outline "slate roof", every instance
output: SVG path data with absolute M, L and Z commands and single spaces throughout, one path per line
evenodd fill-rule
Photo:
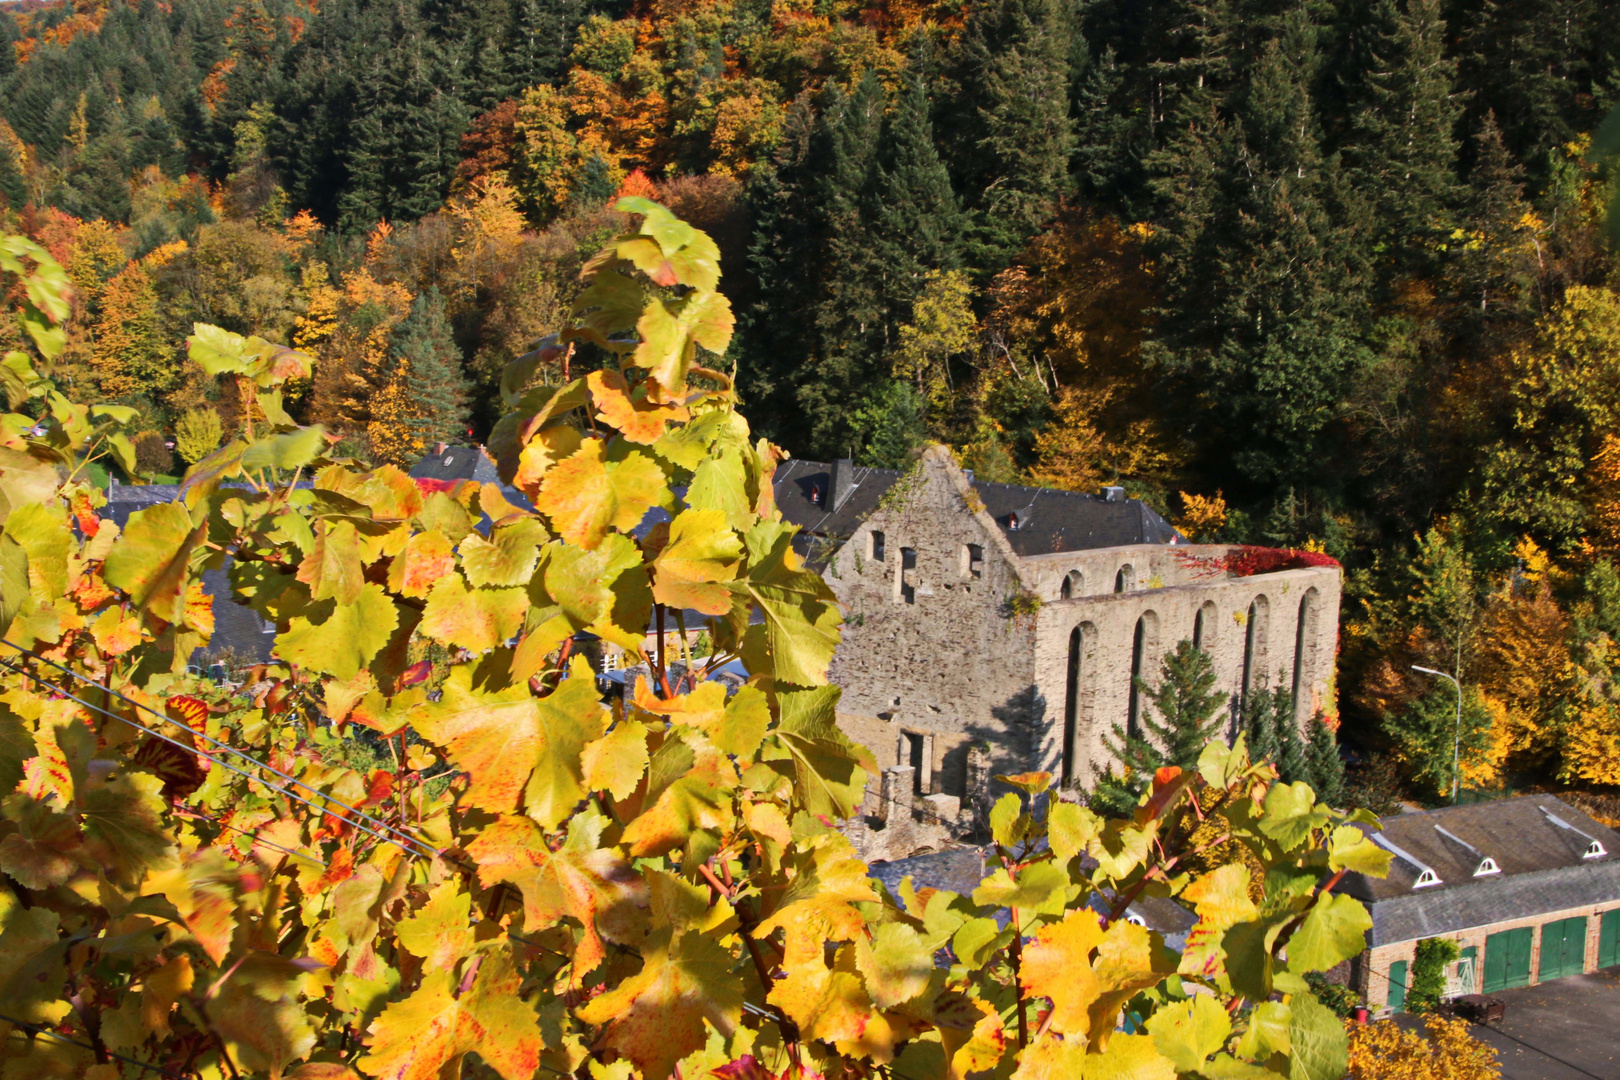
M 1620 899 L 1620 834 L 1553 796 L 1531 795 L 1493 802 L 1405 814 L 1385 819 L 1374 840 L 1395 854 L 1387 879 L 1350 874 L 1337 888 L 1368 903 L 1373 919 L 1373 945 L 1404 941 Z M 1439 880 L 1437 884 L 1418 885 L 1426 870 Z M 1490 859 L 1497 872 L 1489 872 L 1484 860 Z
M 1018 555 L 1027 556 L 1138 544 L 1169 544 L 1181 540 L 1175 529 L 1142 501 L 1134 499 L 1107 500 L 1100 495 L 1008 484 L 973 481 L 971 485 Z M 833 465 L 791 458 L 779 465 L 773 479 L 776 501 L 785 519 L 811 534 L 843 541 L 875 510 L 883 495 L 902 475 L 898 470 L 855 467 L 842 461 L 838 468 L 851 470 L 852 482 L 847 496 L 836 507 L 832 506 Z
M 472 480 L 482 483 L 501 483 L 494 463 L 480 448 L 458 445 L 446 447 L 443 451 L 433 452 L 424 456 L 410 469 L 409 474 L 413 479 L 423 479 L 448 483 L 460 480 Z
M 202 581 L 205 592 L 212 598 L 215 627 L 208 647 L 194 651 L 189 662 L 196 663 L 227 648 L 252 662 L 268 662 L 274 641 L 274 626 L 251 609 L 232 600 L 228 574 L 229 562 L 227 558 L 224 568 L 203 571 Z M 123 530 L 133 512 L 176 500 L 179 485 L 146 485 L 134 486 L 113 484 L 108 491 L 108 502 L 101 515 L 114 522 Z

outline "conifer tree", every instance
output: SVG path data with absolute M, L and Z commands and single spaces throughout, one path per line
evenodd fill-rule
M 1252 688 L 1244 694 L 1241 705 L 1243 728 L 1251 760 L 1277 762 L 1281 754 L 1277 728 L 1273 720 L 1274 710 L 1274 693 L 1268 688 Z
M 1381 240 L 1396 273 L 1423 271 L 1453 227 L 1458 144 L 1454 130 L 1461 110 L 1454 93 L 1455 62 L 1445 54 L 1446 27 L 1439 0 L 1406 0 L 1404 11 L 1392 0 L 1380 0 L 1374 14 L 1379 33 L 1372 45 L 1369 69 L 1363 75 L 1364 103 L 1353 124 L 1354 178 L 1379 215 Z
M 394 381 L 402 387 L 405 409 L 401 424 L 410 456 L 419 454 L 439 442 L 454 443 L 466 440 L 469 408 L 468 389 L 460 351 L 454 341 L 443 298 L 436 288 L 430 288 L 414 299 L 409 313 L 393 331 L 394 353 L 401 366 L 402 376 Z
M 1341 806 L 1344 799 L 1344 767 L 1333 730 L 1328 726 L 1322 711 L 1317 711 L 1312 717 L 1309 725 L 1306 752 L 1307 779 L 1320 800 L 1331 806 Z
M 587 14 L 586 5 L 579 0 L 512 0 L 505 40 L 506 81 L 516 90 L 558 81 L 566 72 L 577 29 Z
M 1116 776 L 1111 769 L 1098 778 L 1092 805 L 1114 812 L 1127 812 L 1159 767 L 1195 768 L 1205 745 L 1219 733 L 1223 721 L 1219 713 L 1226 696 L 1216 688 L 1216 678 L 1209 654 L 1185 639 L 1163 658 L 1157 686 L 1139 677 L 1135 680 L 1137 692 L 1143 699 L 1139 733 L 1132 733 L 1116 723 L 1111 739 L 1105 735 L 1104 744 L 1123 766 L 1123 775 Z
M 1311 775 L 1295 714 L 1295 704 L 1293 696 L 1289 691 L 1279 688 L 1271 696 L 1270 722 L 1274 730 L 1278 751 L 1276 760 L 1281 778 L 1288 783 L 1311 780 Z
M 1026 240 L 1046 223 L 1068 186 L 1068 163 L 1075 146 L 1074 122 L 1070 114 L 1068 81 L 1073 29 L 1070 16 L 1059 0 L 988 0 L 972 10 L 962 40 L 959 82 L 963 95 L 957 106 L 956 165 L 975 220 L 975 239 L 968 259 L 973 269 L 986 277 L 1004 269 Z
M 885 296 L 896 306 L 915 302 L 928 272 L 955 269 L 959 264 L 959 252 L 966 221 L 934 141 L 928 97 L 919 79 L 908 78 L 884 124 L 885 160 L 880 164 L 874 233 L 877 266 L 886 279 Z

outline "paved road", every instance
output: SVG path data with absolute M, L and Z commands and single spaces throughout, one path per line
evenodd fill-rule
M 1620 967 L 1591 974 L 1566 978 L 1540 985 L 1495 993 L 1508 1005 L 1504 1021 L 1493 1027 L 1474 1025 L 1473 1033 L 1496 1048 L 1504 1080 L 1620 1080 Z

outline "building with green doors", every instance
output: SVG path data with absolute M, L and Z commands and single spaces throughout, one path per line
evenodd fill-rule
M 1347 979 L 1378 1016 L 1405 1010 L 1417 942 L 1438 936 L 1458 941 L 1461 956 L 1446 972 L 1448 996 L 1504 990 L 1620 965 L 1620 834 L 1553 796 L 1526 796 L 1495 802 L 1400 815 L 1386 819 L 1371 839 L 1391 853 L 1391 873 L 1384 880 L 1349 874 L 1337 888 L 1364 901 L 1373 919 L 1367 951 L 1352 963 Z

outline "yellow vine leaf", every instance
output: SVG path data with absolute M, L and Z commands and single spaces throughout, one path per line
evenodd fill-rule
M 601 1042 L 627 1057 L 644 1077 L 667 1077 L 681 1058 L 706 1044 L 705 1022 L 726 1037 L 736 1028 L 743 1004 L 742 983 L 733 973 L 734 957 L 704 933 L 687 932 L 670 945 L 644 947 L 644 963 L 641 970 L 578 1011 L 585 1023 L 607 1026 Z
M 607 454 L 601 439 L 589 439 L 571 456 L 549 470 L 541 484 L 536 506 L 549 517 L 564 542 L 593 550 L 603 541 L 609 529 L 628 530 L 640 523 L 647 510 L 655 506 L 669 507 L 672 500 L 664 473 L 652 457 L 635 450 Z
M 1091 954 L 1103 940 L 1104 934 L 1098 915 L 1087 907 L 1067 912 L 1061 921 L 1042 928 L 1025 950 L 1021 970 L 1021 985 L 1029 995 L 1051 999 L 1053 1011 L 1052 1027 L 1060 1033 L 1084 1036 L 1089 1033 L 1090 1009 L 1104 989 L 1092 967 Z
M 543 1044 L 535 1011 L 517 995 L 521 980 L 506 950 L 485 953 L 472 989 L 457 999 L 451 970 L 429 970 L 418 989 L 406 999 L 391 1003 L 369 1027 L 370 1052 L 357 1063 L 368 1075 L 383 1080 L 438 1080 L 445 1075 L 458 1075 L 461 1058 L 474 1051 L 505 1080 L 529 1080 L 538 1068 Z
M 394 927 L 397 938 L 409 951 L 423 960 L 425 970 L 449 969 L 472 950 L 474 942 L 470 920 L 471 894 L 462 889 L 458 879 L 447 879 L 433 889 L 426 904 L 409 918 L 403 920 Z
M 678 609 L 693 609 L 708 615 L 724 615 L 730 611 L 733 597 L 729 583 L 736 577 L 743 550 L 741 539 L 728 527 L 726 515 L 717 509 L 688 509 L 681 512 L 670 524 L 668 541 L 654 560 L 653 594 L 656 601 Z

